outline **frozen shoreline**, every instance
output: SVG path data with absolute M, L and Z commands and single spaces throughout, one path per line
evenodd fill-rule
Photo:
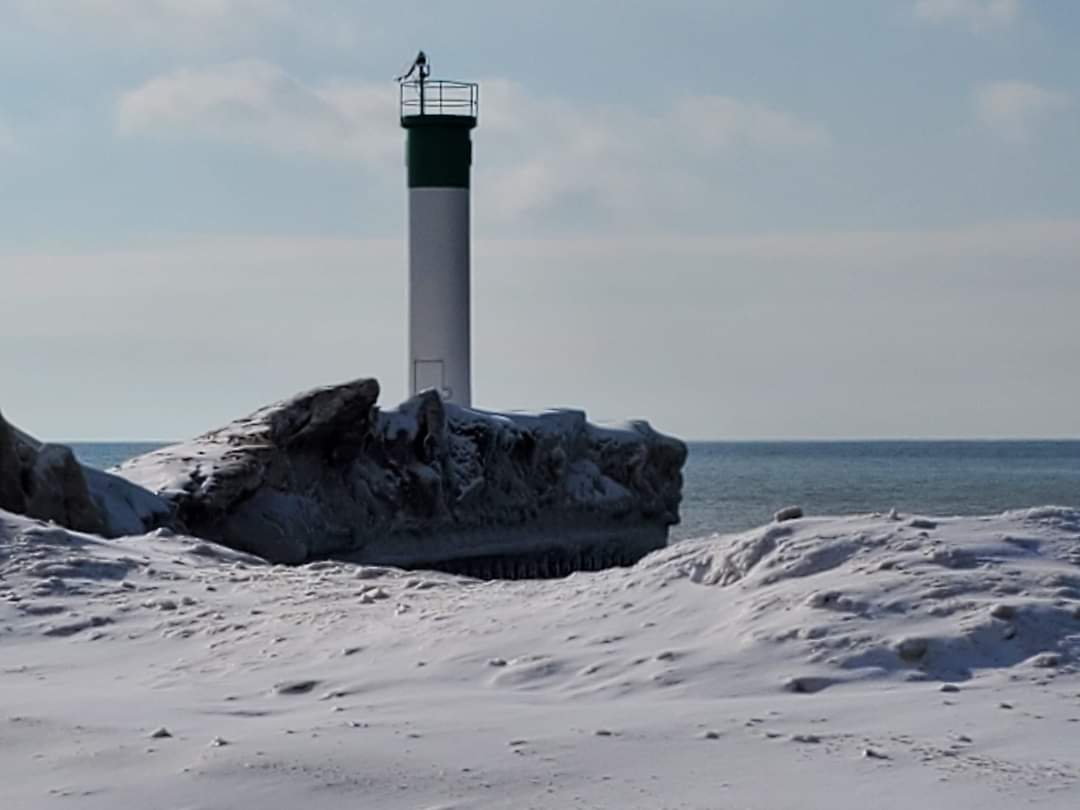
M 102 541 L 0 512 L 0 705 L 5 773 L 0 804 L 15 807 L 141 807 L 164 801 L 175 807 L 462 807 L 835 807 L 881 806 L 1074 807 L 1080 772 L 1080 511 L 1046 508 L 982 518 L 892 519 L 885 515 L 805 519 L 734 535 L 685 541 L 650 555 L 635 566 L 553 580 L 483 583 L 450 575 L 321 562 L 297 567 L 272 566 L 213 544 L 160 531 L 144 537 Z
M 553 576 L 632 563 L 666 544 L 669 527 L 678 523 L 687 446 L 640 420 L 606 424 L 591 424 L 583 411 L 570 409 L 501 413 L 446 404 L 434 390 L 426 390 L 393 408 L 379 407 L 379 382 L 363 378 L 308 390 L 276 402 L 193 439 L 131 458 L 107 472 L 81 465 L 67 446 L 42 443 L 0 419 L 0 508 L 108 537 L 137 535 L 161 526 L 193 535 L 282 564 L 343 557 L 356 562 L 449 570 L 483 577 Z

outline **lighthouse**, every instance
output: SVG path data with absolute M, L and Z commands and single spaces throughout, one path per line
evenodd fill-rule
M 471 133 L 478 121 L 478 84 L 431 79 L 426 55 L 421 51 L 408 73 L 399 78 L 400 123 L 405 130 L 408 197 L 408 375 L 410 396 L 427 389 L 437 389 L 444 400 L 467 407 L 471 405 L 470 242 L 470 173 L 472 158 Z

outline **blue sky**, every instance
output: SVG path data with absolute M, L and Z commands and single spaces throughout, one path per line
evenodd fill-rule
M 196 433 L 302 387 L 358 376 L 378 376 L 389 404 L 404 395 L 405 272 L 402 146 L 391 79 L 423 46 L 440 76 L 482 82 L 474 187 L 474 392 L 485 407 L 579 406 L 598 417 L 646 416 L 661 428 L 690 437 L 1055 436 L 1078 435 L 1080 326 L 1080 5 L 1046 0 L 735 0 L 706 2 L 384 3 L 275 0 L 0 0 L 0 368 L 6 370 L 0 406 L 15 423 L 52 438 L 171 438 Z

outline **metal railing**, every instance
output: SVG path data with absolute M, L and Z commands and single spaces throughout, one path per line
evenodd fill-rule
M 477 84 L 442 80 L 425 79 L 409 81 L 399 83 L 400 114 L 402 118 L 409 116 L 437 116 L 441 115 L 477 117 L 479 89 Z

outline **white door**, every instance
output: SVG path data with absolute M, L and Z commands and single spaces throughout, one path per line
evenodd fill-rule
M 414 364 L 414 392 L 418 393 L 427 389 L 436 389 L 444 399 L 449 399 L 449 393 L 446 389 L 444 378 L 444 362 L 440 360 L 417 360 Z

